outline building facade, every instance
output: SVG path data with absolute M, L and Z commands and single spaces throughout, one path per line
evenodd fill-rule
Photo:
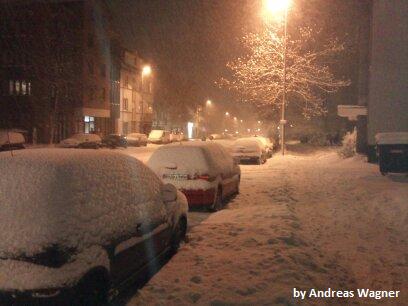
M 136 132 L 148 134 L 151 131 L 153 108 L 152 109 L 153 99 L 152 73 L 149 65 L 141 59 L 135 51 L 123 50 L 121 59 L 120 82 L 120 117 L 116 120 L 115 129 L 116 133 L 127 135 L 127 134 Z
M 145 131 L 151 121 L 151 107 L 152 103 L 151 82 L 142 79 L 140 66 L 142 62 L 138 57 L 133 66 L 129 64 L 132 60 L 121 47 L 111 28 L 109 11 L 102 0 L 46 0 L 42 1 L 18 0 L 0 2 L 0 90 L 1 102 L 0 115 L 0 128 L 17 128 L 26 130 L 28 135 L 38 134 L 39 142 L 57 142 L 75 133 L 96 133 L 102 136 L 114 132 Z M 121 120 L 125 123 L 118 128 L 117 122 Z

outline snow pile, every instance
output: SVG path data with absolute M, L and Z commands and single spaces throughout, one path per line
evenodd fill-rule
M 408 144 L 408 132 L 391 132 L 387 133 L 377 133 L 375 137 L 377 144 L 381 145 L 400 144 Z
M 25 143 L 25 139 L 23 135 L 22 134 L 17 132 L 0 130 L 0 147 L 10 143 L 11 144 L 23 144 Z
M 356 144 L 357 132 L 354 128 L 354 130 L 352 133 L 348 132 L 344 137 L 342 142 L 342 146 L 338 152 L 340 156 L 344 158 L 348 158 L 354 156 L 356 153 Z
M 14 258 L 22 255 L 30 256 L 43 252 L 48 247 L 54 244 L 76 249 L 80 251 L 91 246 L 108 244 L 113 238 L 128 236 L 138 223 L 147 224 L 154 220 L 165 218 L 166 214 L 161 198 L 161 183 L 154 173 L 140 162 L 131 157 L 109 151 L 93 152 L 81 150 L 55 150 L 38 149 L 15 153 L 14 157 L 5 154 L 0 156 L 0 258 Z

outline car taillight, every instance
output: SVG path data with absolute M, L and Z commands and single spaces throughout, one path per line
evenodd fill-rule
M 196 174 L 193 176 L 188 177 L 193 180 L 197 180 L 200 179 L 210 181 L 211 179 L 211 177 L 209 175 L 205 174 L 200 175 Z

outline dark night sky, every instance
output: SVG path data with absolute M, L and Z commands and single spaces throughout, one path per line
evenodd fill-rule
M 242 50 L 238 40 L 245 33 L 249 31 L 255 31 L 262 26 L 261 9 L 262 1 L 252 0 L 173 0 L 117 0 L 108 2 L 113 12 L 117 32 L 121 34 L 124 44 L 139 51 L 143 57 L 152 61 L 155 65 L 157 75 L 172 95 L 191 105 L 204 102 L 208 97 L 219 103 L 233 102 L 231 96 L 223 90 L 217 89 L 214 83 L 225 71 L 226 62 L 241 54 Z M 357 6 L 355 0 L 293 0 L 294 5 L 290 13 L 289 19 L 290 31 L 301 24 L 305 24 L 323 28 L 325 33 L 329 35 L 334 33 L 341 38 L 346 37 L 352 44 L 355 39 Z M 353 79 L 355 70 L 344 68 L 354 66 L 352 52 L 343 58 L 338 72 Z M 163 88 L 159 89 L 164 92 Z

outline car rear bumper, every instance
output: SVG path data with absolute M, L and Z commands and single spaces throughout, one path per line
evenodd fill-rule
M 215 192 L 216 192 L 215 188 L 210 188 L 212 189 L 202 190 L 187 190 L 183 189 L 181 190 L 186 197 L 189 205 L 189 207 L 208 206 L 209 206 L 213 205 L 215 197 Z

